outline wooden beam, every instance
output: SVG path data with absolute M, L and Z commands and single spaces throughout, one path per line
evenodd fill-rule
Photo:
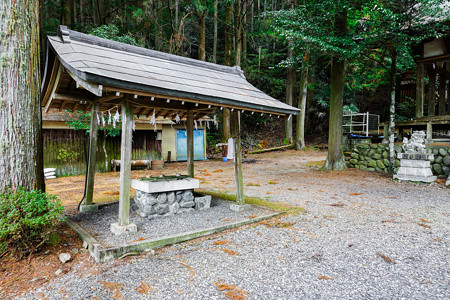
M 158 110 L 155 115 L 155 118 L 157 118 L 163 114 L 164 112 L 164 110 Z
M 67 101 L 62 101 L 61 105 L 59 109 L 60 113 L 64 108 L 64 107 Z
M 55 93 L 53 98 L 57 100 L 67 101 L 76 102 L 85 101 L 90 99 L 90 95 L 86 94 L 85 96 L 79 95 L 63 94 L 59 93 Z
M 86 173 L 87 178 L 85 200 L 85 205 L 92 205 L 93 203 L 94 180 L 95 174 L 96 151 L 97 149 L 98 125 L 97 114 L 99 103 L 95 103 L 92 107 L 90 123 L 90 132 L 88 158 L 89 158 L 88 162 L 87 175 Z
M 231 133 L 234 140 L 235 151 L 234 168 L 235 172 L 236 192 L 236 200 L 238 205 L 242 205 L 245 204 L 244 191 L 243 179 L 242 162 L 242 151 L 240 129 L 240 110 L 236 110 L 231 113 Z
M 130 202 L 131 170 L 132 141 L 132 132 L 133 110 L 133 105 L 129 101 L 125 100 L 122 106 L 122 123 L 121 146 L 121 151 L 120 182 L 119 211 L 119 226 L 126 226 L 130 224 L 129 218 Z
M 96 96 L 101 97 L 103 92 L 103 86 L 101 85 L 92 83 L 85 80 L 79 77 L 68 70 L 67 69 L 68 74 L 75 80 L 77 88 L 78 88 L 82 87 Z
M 193 129 L 194 123 L 193 112 L 188 110 L 187 115 L 186 123 L 187 141 L 187 168 L 188 176 L 192 177 L 193 179 L 194 175 L 194 144 Z
M 63 67 L 60 63 L 56 75 L 55 80 L 48 99 L 46 104 L 45 107 L 44 111 L 47 113 L 50 108 L 52 102 L 54 98 L 54 96 L 59 87 L 60 82 L 60 78 L 63 70 Z
M 58 59 L 55 59 L 55 61 L 52 68 L 52 72 L 50 76 L 49 85 L 49 86 L 46 90 L 43 96 L 41 105 L 47 107 L 48 100 L 49 101 L 51 101 L 51 96 L 55 85 L 59 85 L 59 82 L 60 70 L 61 65 Z M 58 76 L 58 81 L 57 79 Z
M 142 114 L 143 116 L 144 111 L 147 110 L 147 107 L 142 107 L 137 114 L 137 118 L 139 118 Z
M 435 116 L 436 106 L 436 70 L 432 68 L 431 67 L 428 71 L 429 78 L 428 89 L 427 99 L 428 109 L 428 116 Z
M 417 64 L 416 77 L 416 118 L 420 118 L 423 117 L 424 94 L 425 88 L 425 82 L 424 78 L 425 72 L 424 64 L 423 63 L 419 63 Z

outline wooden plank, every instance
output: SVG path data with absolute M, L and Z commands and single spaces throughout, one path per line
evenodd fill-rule
M 445 73 L 443 72 L 442 71 L 439 75 L 439 99 L 438 114 L 441 115 L 445 115 L 446 113 L 446 100 L 445 96 L 446 90 L 446 83 L 447 77 Z
M 55 61 L 52 68 L 52 71 L 47 89 L 44 94 L 43 97 L 41 105 L 47 107 L 48 100 L 49 101 L 51 101 L 50 96 L 51 98 L 52 93 L 54 90 L 54 85 L 60 83 L 58 83 L 59 79 L 57 80 L 56 80 L 60 71 L 60 63 L 58 59 L 55 59 Z
M 193 112 L 188 110 L 186 120 L 187 143 L 187 168 L 188 176 L 193 177 L 194 177 L 194 139 L 193 135 L 194 119 Z
M 235 156 L 234 163 L 236 190 L 236 198 L 237 204 L 241 205 L 245 204 L 244 191 L 243 179 L 242 162 L 242 147 L 241 143 L 240 122 L 240 111 L 232 111 L 231 114 L 231 133 L 234 140 L 235 148 Z
M 424 94 L 425 92 L 425 82 L 424 78 L 425 72 L 424 64 L 423 63 L 419 63 L 417 64 L 416 77 L 416 118 L 420 118 L 423 117 Z
M 89 155 L 88 167 L 86 176 L 87 176 L 86 192 L 85 199 L 85 205 L 92 205 L 93 203 L 94 182 L 95 172 L 95 167 L 97 147 L 98 129 L 97 110 L 98 112 L 99 103 L 94 102 L 91 113 L 90 126 L 89 151 L 88 155 Z
M 120 170 L 120 185 L 119 208 L 119 226 L 126 226 L 130 224 L 129 218 L 130 202 L 131 171 L 132 140 L 132 132 L 133 110 L 133 105 L 127 100 L 125 100 L 122 106 L 122 118 L 121 151 L 121 160 L 122 164 Z

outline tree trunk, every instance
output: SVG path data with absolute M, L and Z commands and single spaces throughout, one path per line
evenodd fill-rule
M 391 101 L 390 105 L 390 109 L 389 132 L 388 130 L 389 138 L 389 158 L 390 164 L 392 167 L 393 171 L 395 167 L 395 150 L 394 146 L 395 136 L 395 94 L 396 84 L 395 86 L 396 80 L 395 81 L 396 73 L 396 64 L 397 54 L 394 48 L 392 51 L 391 67 L 390 74 Z
M 300 89 L 300 97 L 298 103 L 298 107 L 300 110 L 298 117 L 297 115 L 296 132 L 296 136 L 295 149 L 298 150 L 305 149 L 305 138 L 304 140 L 305 132 L 305 117 L 307 97 L 308 83 L 308 67 L 306 66 L 306 62 L 304 62 L 301 70 Z
M 232 23 L 233 15 L 232 6 L 231 2 L 226 5 L 225 28 L 225 47 L 224 60 L 224 64 L 231 67 L 232 51 L 233 38 Z M 222 124 L 223 129 L 222 134 L 222 139 L 225 143 L 231 136 L 230 119 L 230 110 L 226 108 L 223 109 Z
M 8 188 L 22 187 L 28 190 L 40 190 L 44 191 L 45 187 L 44 183 L 41 126 L 39 56 L 39 26 L 38 22 L 39 8 L 37 1 L 1 1 L 0 6 L 0 31 L 3 35 L 0 45 L 1 60 L 0 65 L 0 87 L 1 91 L 0 100 L 0 194 Z
M 62 9 L 61 24 L 68 26 L 70 28 L 74 27 L 73 26 L 73 0 L 64 0 L 62 3 Z
M 242 0 L 236 0 L 235 11 L 235 65 L 237 66 L 241 66 L 242 48 Z
M 217 50 L 218 32 L 218 0 L 215 0 L 214 3 L 214 28 L 213 47 L 213 63 L 217 63 Z
M 205 51 L 206 43 L 206 11 L 204 11 L 198 13 L 198 59 L 204 61 L 206 60 L 206 49 Z
M 330 89 L 331 87 L 330 103 L 328 149 L 328 155 L 323 170 L 342 170 L 346 169 L 343 153 L 343 97 L 345 74 L 345 60 L 336 54 L 332 59 Z M 336 12 L 335 19 L 335 35 L 338 37 L 344 35 L 347 30 L 347 12 L 345 7 L 342 12 Z
M 292 106 L 293 100 L 293 70 L 292 66 L 287 67 L 286 76 L 286 104 L 287 104 Z M 292 117 L 285 120 L 284 135 L 284 142 L 290 144 L 292 143 L 293 137 L 293 126 Z M 293 49 L 291 47 L 291 43 L 289 42 L 287 58 L 288 60 L 292 60 L 293 53 Z

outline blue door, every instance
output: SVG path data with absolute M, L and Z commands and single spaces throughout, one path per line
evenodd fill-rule
M 181 129 L 177 129 L 177 133 L 176 135 L 177 141 L 177 145 L 176 149 L 177 153 L 177 161 L 187 161 L 187 135 L 186 130 Z M 194 160 L 204 160 L 205 158 L 204 152 L 205 148 L 204 141 L 204 132 L 203 128 L 198 130 L 194 130 Z

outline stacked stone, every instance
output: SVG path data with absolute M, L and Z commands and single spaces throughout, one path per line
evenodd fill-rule
M 387 144 L 359 144 L 355 146 L 352 152 L 346 152 L 346 163 L 348 168 L 357 168 L 370 171 L 383 171 L 387 172 L 390 167 L 389 158 L 389 148 Z M 431 169 L 435 175 L 449 175 L 450 171 L 450 147 L 445 147 L 427 146 L 427 151 L 432 153 L 435 157 L 431 161 Z M 400 168 L 400 160 L 397 158 L 398 154 L 404 152 L 400 145 L 396 145 L 394 149 L 396 159 L 395 164 L 395 168 Z
M 186 212 L 193 211 L 196 204 L 193 192 L 193 190 L 176 191 L 157 193 L 147 193 L 136 189 L 136 192 L 134 200 L 139 209 L 139 214 L 143 217 L 153 217 L 159 215 L 171 215 Z

